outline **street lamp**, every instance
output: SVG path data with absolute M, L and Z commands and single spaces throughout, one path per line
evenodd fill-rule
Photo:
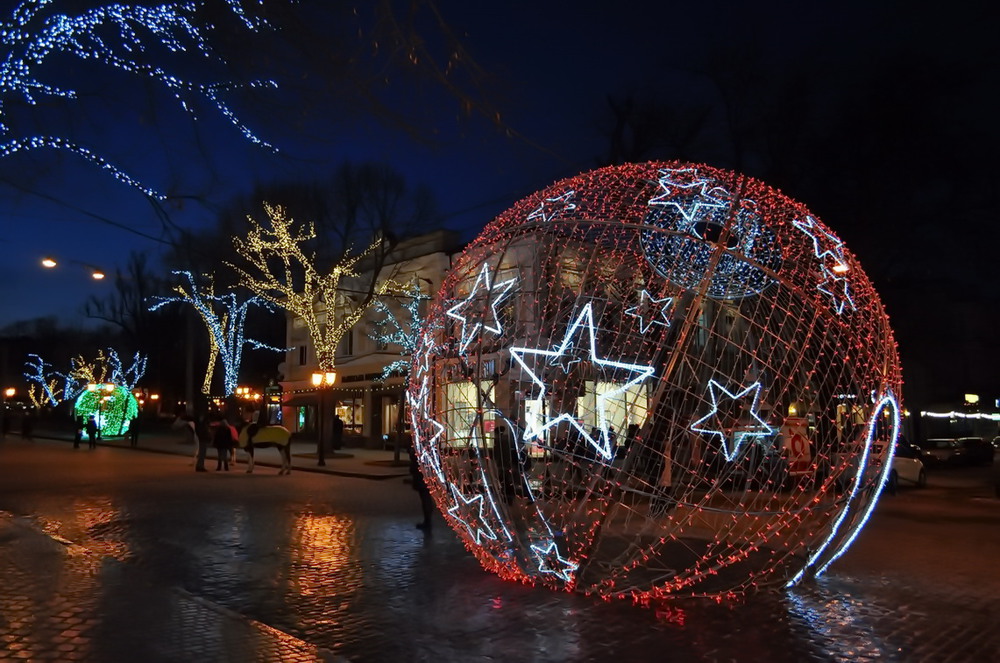
M 90 392 L 105 392 L 97 395 L 98 414 L 97 419 L 97 438 L 101 440 L 103 427 L 103 410 L 104 402 L 110 399 L 116 387 L 113 383 L 108 382 L 104 383 L 87 383 L 87 390 Z
M 16 389 L 13 387 L 9 387 L 3 390 L 3 398 L 0 402 L 0 439 L 5 438 L 9 424 L 8 419 L 9 415 L 7 411 L 7 400 L 11 399 L 16 393 Z
M 319 466 L 325 466 L 325 432 L 328 425 L 327 418 L 325 413 L 327 396 L 330 388 L 334 385 L 336 378 L 336 373 L 332 371 L 312 372 L 312 383 L 318 390 L 317 425 L 317 454 Z
M 88 263 L 76 260 L 70 259 L 66 261 L 86 267 L 90 271 L 91 277 L 95 280 L 103 280 L 106 276 L 105 272 L 101 269 Z M 53 269 L 59 265 L 59 261 L 50 256 L 47 256 L 41 260 L 42 266 L 48 269 Z

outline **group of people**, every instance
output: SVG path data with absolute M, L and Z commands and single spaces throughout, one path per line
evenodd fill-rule
M 195 472 L 207 472 L 205 465 L 209 443 L 216 449 L 216 471 L 229 471 L 234 451 L 238 444 L 239 434 L 236 428 L 223 417 L 219 416 L 211 418 L 204 416 L 199 419 L 188 415 L 180 416 L 175 424 L 183 429 L 195 446 Z

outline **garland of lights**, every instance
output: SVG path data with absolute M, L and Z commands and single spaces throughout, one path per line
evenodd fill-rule
M 88 409 L 88 415 L 99 410 L 89 411 L 90 407 L 103 409 L 88 388 L 96 384 L 113 384 L 115 391 L 110 395 L 114 400 L 114 424 L 110 430 L 127 430 L 129 420 L 138 415 L 137 404 L 134 409 L 129 403 L 129 398 L 135 400 L 131 393 L 144 374 L 147 366 L 147 357 L 136 352 L 130 365 L 126 367 L 115 350 L 109 347 L 106 352 L 99 350 L 96 358 L 91 362 L 80 356 L 71 359 L 69 372 L 63 373 L 56 371 L 37 354 L 30 354 L 24 375 L 29 384 L 29 396 L 37 409 L 45 405 L 54 407 L 63 401 L 75 401 L 74 412 L 80 414 L 80 408 Z M 118 393 L 119 389 L 128 394 L 128 398 Z
M 901 373 L 893 336 L 879 298 L 857 261 L 833 233 L 803 206 L 751 177 L 702 165 L 673 162 L 608 167 L 559 182 L 517 203 L 495 220 L 455 260 L 417 338 L 407 399 L 415 453 L 441 513 L 484 567 L 504 577 L 566 590 L 645 600 L 681 595 L 721 597 L 763 586 L 791 585 L 823 572 L 849 546 L 871 514 L 889 471 L 899 430 Z
M 320 371 L 329 372 L 334 371 L 336 348 L 340 342 L 363 317 L 374 302 L 391 290 L 401 288 L 389 279 L 375 283 L 370 295 L 359 300 L 346 296 L 341 290 L 344 281 L 360 277 L 355 270 L 359 262 L 382 246 L 383 238 L 377 238 L 362 252 L 352 256 L 349 251 L 325 274 L 318 269 L 315 254 L 306 252 L 302 245 L 316 237 L 314 224 L 297 225 L 280 206 L 263 203 L 269 222 L 267 229 L 251 216 L 247 216 L 251 227 L 245 238 L 237 237 L 233 239 L 236 252 L 254 267 L 253 273 L 230 263 L 226 263 L 240 275 L 242 284 L 262 299 L 289 312 L 303 320 L 310 334 Z
M 109 172 L 120 181 L 158 199 L 165 197 L 144 185 L 88 148 L 58 136 L 14 136 L 6 108 L 8 101 L 20 101 L 35 106 L 41 97 L 74 100 L 78 96 L 74 90 L 45 83 L 37 77 L 51 55 L 67 55 L 100 63 L 149 80 L 172 92 L 185 112 L 195 115 L 195 100 L 200 97 L 208 101 L 251 142 L 272 149 L 246 126 L 222 98 L 223 94 L 242 87 L 276 87 L 274 81 L 254 80 L 244 85 L 228 82 L 201 83 L 177 76 L 139 59 L 149 44 L 165 47 L 171 54 L 192 53 L 204 58 L 218 58 L 206 39 L 206 30 L 196 22 L 196 16 L 209 2 L 199 1 L 160 4 L 151 7 L 111 4 L 72 15 L 45 12 L 53 0 L 25 0 L 14 9 L 10 18 L 0 22 L 0 43 L 3 53 L 0 69 L 0 159 L 21 152 L 48 148 L 71 152 Z M 241 0 L 224 0 L 228 7 L 249 30 L 256 31 L 267 24 L 246 13 Z
M 175 297 L 156 296 L 150 299 L 158 301 L 148 309 L 153 312 L 170 303 L 187 303 L 194 307 L 205 325 L 209 340 L 209 357 L 201 392 L 209 395 L 217 359 L 221 358 L 224 371 L 224 396 L 233 395 L 237 387 L 244 345 L 249 345 L 256 349 L 266 349 L 278 352 L 287 352 L 287 348 L 277 348 L 245 337 L 244 330 L 248 310 L 251 305 L 262 306 L 270 311 L 274 310 L 270 304 L 257 297 L 253 297 L 241 302 L 233 291 L 220 296 L 214 294 L 214 284 L 210 278 L 207 286 L 199 287 L 193 275 L 187 271 L 174 271 L 172 274 L 185 276 L 189 285 L 178 284 L 173 289 L 179 296 Z M 216 307 L 221 308 L 221 313 L 217 312 Z

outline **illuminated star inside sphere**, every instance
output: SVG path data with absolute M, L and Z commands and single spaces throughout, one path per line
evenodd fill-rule
M 575 194 L 574 190 L 570 190 L 556 197 L 546 198 L 539 206 L 539 207 L 527 216 L 527 220 L 539 220 L 545 222 L 550 221 L 558 216 L 562 216 L 564 212 L 575 210 L 577 206 L 575 203 L 571 202 Z
M 745 439 L 749 437 L 764 437 L 772 435 L 775 431 L 758 415 L 758 400 L 762 384 L 756 382 L 736 393 L 732 393 L 714 380 L 709 380 L 709 393 L 713 406 L 709 413 L 692 423 L 690 427 L 692 431 L 711 434 L 720 437 L 723 453 L 727 461 L 733 461 L 738 455 Z
M 577 420 L 574 413 L 563 412 L 551 417 L 538 430 L 526 429 L 524 440 L 544 439 L 545 432 L 564 421 L 576 429 L 582 438 L 607 460 L 613 456 L 609 432 L 608 417 L 608 401 L 652 376 L 655 370 L 652 366 L 645 366 L 602 359 L 597 356 L 597 342 L 591 302 L 587 303 L 572 322 L 559 346 L 554 351 L 529 348 L 510 348 L 510 354 L 523 370 L 541 389 L 539 399 L 544 399 L 547 388 L 546 384 L 525 362 L 524 355 L 533 355 L 547 358 L 550 364 L 564 355 L 571 353 L 575 336 L 585 331 L 589 345 L 589 361 L 596 367 L 613 371 L 612 377 L 618 378 L 620 370 L 632 376 L 624 382 L 617 383 L 615 387 L 596 396 L 599 438 L 594 438 Z
M 625 308 L 624 314 L 639 318 L 640 324 L 640 333 L 646 334 L 652 325 L 670 326 L 670 314 L 674 300 L 673 296 L 659 299 L 653 298 L 647 290 L 643 289 L 640 296 L 640 303 L 636 306 Z
M 484 502 L 483 495 L 479 494 L 467 499 L 455 485 L 449 484 L 456 505 L 448 509 L 448 513 L 466 527 L 477 544 L 481 544 L 481 536 L 496 540 L 496 534 L 486 521 L 484 509 Z
M 491 281 L 489 264 L 484 264 L 467 298 L 448 309 L 447 315 L 462 323 L 459 350 L 463 354 L 482 328 L 496 335 L 503 335 L 497 308 L 504 298 L 508 296 L 517 279 L 510 279 L 497 283 Z M 472 323 L 470 319 L 479 319 Z
M 544 545 L 538 545 L 532 544 L 531 547 L 539 561 L 538 569 L 542 573 L 552 574 L 567 582 L 571 582 L 573 578 L 573 574 L 578 567 L 578 564 L 564 558 L 560 555 L 555 542 L 551 541 Z

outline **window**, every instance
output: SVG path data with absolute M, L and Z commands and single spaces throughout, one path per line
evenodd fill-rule
M 354 354 L 354 339 L 353 328 L 347 330 L 341 341 L 339 354 L 343 356 L 350 356 Z
M 298 349 L 299 351 L 298 362 L 301 367 L 307 364 L 307 345 L 301 345 Z
M 363 397 L 347 398 L 339 400 L 335 406 L 336 412 L 344 422 L 344 428 L 345 434 L 362 435 L 363 431 L 364 412 Z

